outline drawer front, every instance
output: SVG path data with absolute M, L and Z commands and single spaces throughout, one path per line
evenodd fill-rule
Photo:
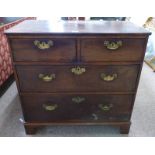
M 110 121 L 119 120 L 127 120 L 128 117 L 131 111 L 132 95 L 95 95 L 91 94 L 83 95 L 85 94 L 67 95 L 63 94 L 55 95 L 47 95 L 39 94 L 41 95 L 36 96 L 38 95 L 23 96 L 21 97 L 22 101 L 22 105 L 24 112 L 26 121 L 59 121 L 102 121 L 106 120 Z
M 63 62 L 71 62 L 75 60 L 76 58 L 76 40 L 74 39 L 66 39 L 68 38 L 62 39 L 48 39 L 44 38 L 46 39 L 12 39 L 10 43 L 11 43 L 11 47 L 13 54 L 14 61 L 42 61 Z
M 128 39 L 124 39 L 107 38 L 103 39 L 86 39 L 82 40 L 81 45 L 81 51 L 82 61 L 88 62 L 93 61 L 134 61 L 142 61 L 143 59 L 143 55 L 145 43 L 145 39 L 132 39 L 134 38 Z
M 103 66 L 17 66 L 17 74 L 18 74 L 21 91 L 26 92 L 30 91 L 37 92 L 71 92 L 69 91 L 74 92 L 80 91 L 78 92 L 84 91 L 82 92 L 88 91 L 115 92 L 134 91 L 135 89 L 137 76 L 139 68 L 139 66 L 138 65 L 134 65 L 126 66 L 128 65 L 112 66 L 105 65 Z

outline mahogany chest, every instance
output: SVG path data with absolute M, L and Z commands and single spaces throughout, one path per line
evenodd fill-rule
M 121 134 L 122 132 L 128 134 L 131 122 L 131 117 L 142 67 L 145 52 L 148 38 L 150 32 L 129 22 L 121 21 L 67 21 L 63 21 L 55 23 L 51 23 L 50 21 L 26 21 L 10 29 L 5 32 L 8 38 L 11 50 L 15 76 L 22 107 L 25 130 L 27 134 L 34 134 L 37 128 L 48 125 L 106 125 L 119 126 Z

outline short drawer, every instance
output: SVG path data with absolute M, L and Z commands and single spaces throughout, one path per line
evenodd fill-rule
M 116 38 L 105 38 L 103 39 L 83 39 L 81 42 L 81 57 L 82 61 L 86 62 L 101 61 L 99 62 L 106 61 L 143 61 L 145 43 L 145 39 L 135 39 L 131 38 L 131 39 L 120 38 L 114 39 Z
M 28 121 L 44 121 L 48 122 L 53 121 L 102 121 L 106 120 L 109 121 L 120 120 L 124 121 L 127 120 L 128 116 L 130 115 L 133 95 L 105 95 L 83 94 L 63 94 L 51 95 L 43 94 L 35 95 L 31 94 L 33 95 L 25 95 L 21 97 L 22 103 L 22 107 L 24 112 L 25 120 Z
M 71 62 L 75 60 L 76 58 L 76 40 L 74 39 L 66 39 L 68 38 L 62 39 L 51 39 L 53 38 L 48 39 L 44 38 L 45 39 L 34 39 L 30 38 L 32 39 L 12 39 L 10 42 L 11 47 L 14 61 L 46 61 L 59 62 Z
M 108 66 L 110 65 L 98 66 L 88 66 L 82 65 L 78 66 L 74 65 L 76 66 L 18 66 L 16 67 L 18 76 L 19 78 L 20 87 L 22 92 L 30 92 L 28 91 L 37 92 L 72 92 L 83 92 L 87 91 L 98 92 L 122 92 L 135 91 L 138 72 L 139 70 L 139 66 L 137 65 L 128 65 L 130 66 L 124 65 L 115 65 Z

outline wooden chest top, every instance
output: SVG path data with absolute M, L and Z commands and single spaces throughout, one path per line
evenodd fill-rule
M 38 21 L 31 20 L 27 20 L 29 21 L 25 21 L 10 29 L 5 32 L 5 33 L 10 34 L 73 34 L 98 34 L 124 34 L 141 35 L 143 34 L 148 35 L 151 33 L 149 32 L 143 28 L 135 25 L 133 23 L 125 21 L 60 21 L 55 23 L 48 21 L 44 21 L 36 20 Z

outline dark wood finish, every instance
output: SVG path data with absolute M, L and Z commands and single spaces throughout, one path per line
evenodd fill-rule
M 87 62 L 82 62 L 82 65 L 87 65 L 91 66 L 96 65 L 140 65 L 138 64 L 142 65 L 141 64 L 140 60 L 139 62 L 132 62 L 134 61 L 126 62 L 110 62 L 112 61 L 106 62 L 99 62 L 98 61 L 94 62 L 93 63 L 91 62 L 87 63 L 89 62 L 85 63 Z M 80 65 L 80 61 L 77 60 L 79 62 L 70 63 L 66 63 L 68 64 L 61 62 L 63 63 L 55 62 L 39 62 L 39 65 L 45 66 L 50 65 L 55 65 L 53 66 L 58 65 L 63 65 L 61 66 L 66 65 L 64 66 L 69 65 L 74 65 L 72 64 Z M 16 66 L 21 65 L 38 65 L 38 62 L 31 62 L 33 61 L 29 62 L 31 61 L 25 62 L 26 61 L 22 61 L 18 62 L 14 62 L 14 65 L 18 65 Z M 80 60 L 80 58 L 78 59 Z
M 148 37 L 150 32 L 131 23 L 118 21 L 107 22 L 95 21 L 91 22 L 89 21 L 79 22 L 75 21 L 52 23 L 45 21 L 27 21 L 11 29 L 6 31 L 7 36 L 9 40 L 13 58 L 14 70 L 20 96 L 23 113 L 25 121 L 24 123 L 25 129 L 27 134 L 34 134 L 37 128 L 47 125 L 110 125 L 119 127 L 121 133 L 128 134 L 131 122 L 130 121 L 139 80 L 144 56 Z M 33 42 L 35 40 L 52 40 L 57 44 L 43 53 L 34 47 Z M 104 45 L 104 40 L 113 41 L 117 41 L 121 40 L 123 44 L 116 50 L 107 50 Z M 41 73 L 45 75 L 51 74 L 55 74 L 55 79 L 50 82 L 44 82 L 37 76 Z M 85 68 L 85 72 L 80 75 L 74 75 L 71 71 L 72 67 L 78 67 Z M 105 81 L 101 79 L 101 73 L 103 73 L 107 76 L 117 74 L 113 81 Z
M 128 134 L 130 129 L 131 123 L 126 124 L 120 125 L 120 133 L 123 134 Z
M 14 61 L 44 61 L 49 62 L 47 61 L 58 62 L 72 62 L 76 60 L 76 40 L 74 39 L 60 39 L 50 38 L 35 39 L 36 38 L 32 39 L 15 39 L 10 42 L 12 49 L 13 53 L 13 57 Z M 42 42 L 44 41 L 46 43 L 49 41 L 53 41 L 53 45 L 48 49 L 40 50 L 34 43 L 35 40 Z
M 25 116 L 25 121 L 31 122 L 38 121 L 46 121 L 50 122 L 55 121 L 66 121 L 70 120 L 75 121 L 85 121 L 83 120 L 90 121 L 94 121 L 107 120 L 111 121 L 115 120 L 123 120 L 127 119 L 128 120 L 131 109 L 131 106 L 133 95 L 102 95 L 86 94 L 88 95 L 80 94 L 72 95 L 60 94 L 46 95 L 48 94 L 43 94 L 41 95 L 22 95 L 21 99 L 22 101 L 22 106 L 24 110 Z M 50 106 L 57 105 L 56 109 L 52 111 L 49 111 L 45 109 L 45 105 Z M 101 109 L 100 104 L 104 107 L 107 106 L 111 108 L 107 110 L 105 110 Z M 125 118 L 123 117 L 126 116 Z
M 32 126 L 28 125 L 24 125 L 25 130 L 26 134 L 32 135 L 36 133 L 37 128 L 36 127 L 31 125 Z
M 120 91 L 120 92 L 129 91 L 133 91 L 135 90 L 135 86 L 137 75 L 138 69 L 139 71 L 139 66 L 135 65 L 130 66 L 124 65 L 120 66 L 114 65 L 116 66 L 90 66 L 80 65 L 81 68 L 85 68 L 86 72 L 80 75 L 74 75 L 71 71 L 72 67 L 73 68 L 77 66 L 75 65 L 71 66 L 43 66 L 45 67 L 39 66 L 18 66 L 16 67 L 18 76 L 20 77 L 19 82 L 21 87 L 21 91 L 26 92 L 30 91 L 41 92 L 61 92 L 66 91 L 70 92 L 83 91 L 81 92 L 90 91 L 100 91 L 111 92 L 111 91 L 115 92 Z M 55 79 L 49 82 L 45 82 L 40 79 L 38 77 L 40 73 L 46 75 L 55 74 Z M 110 75 L 117 74 L 117 78 L 112 81 L 105 81 L 101 79 L 101 74 L 103 73 L 107 75 L 107 76 Z
M 100 39 L 86 39 L 81 42 L 81 55 L 82 61 L 86 62 L 97 61 L 107 61 L 105 62 L 112 61 L 142 61 L 143 59 L 142 55 L 143 47 L 142 45 L 145 45 L 145 41 L 144 39 L 140 39 L 128 38 L 129 39 L 123 38 L 104 38 Z M 114 41 L 112 42 L 122 41 L 122 46 L 115 50 L 109 50 L 104 44 L 105 41 L 110 41 L 108 42 Z

